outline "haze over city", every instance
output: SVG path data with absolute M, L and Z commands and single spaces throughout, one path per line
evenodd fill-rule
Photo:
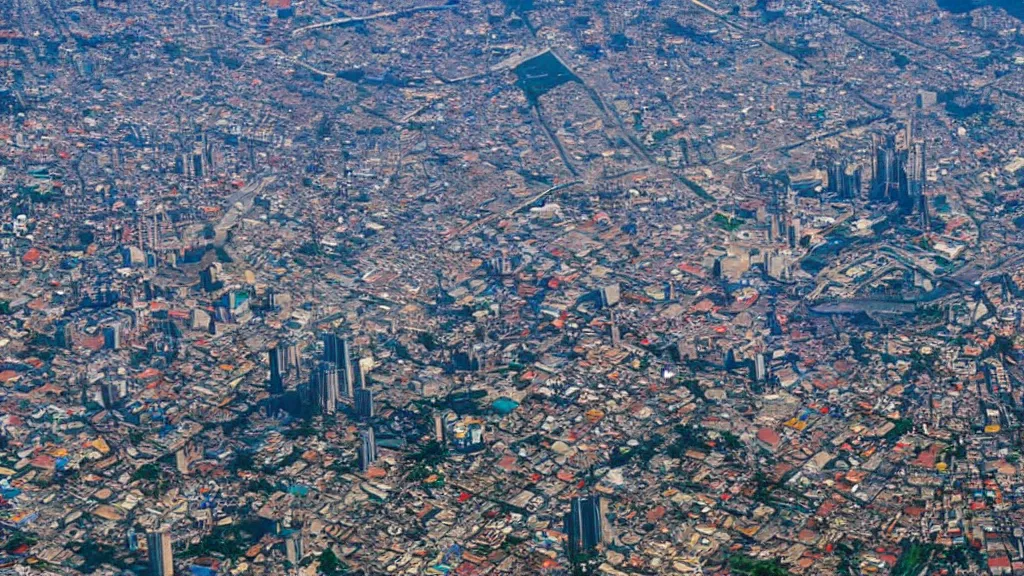
M 1024 337 L 1024 36 L 1022 3 L 1013 0 L 0 0 L 0 575 L 212 576 L 431 575 L 999 576 L 1024 574 Z

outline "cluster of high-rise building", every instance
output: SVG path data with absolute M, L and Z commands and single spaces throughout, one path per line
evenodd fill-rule
M 826 191 L 842 200 L 894 205 L 901 214 L 917 214 L 927 231 L 928 213 L 926 146 L 923 138 L 915 137 L 913 116 L 905 122 L 902 131 L 872 135 L 867 161 L 863 163 L 842 157 L 835 158 L 828 163 L 826 173 Z
M 928 211 L 925 189 L 927 177 L 925 141 L 914 138 L 913 120 L 907 120 L 901 140 L 891 133 L 872 139 L 872 157 L 869 199 L 876 202 L 894 203 L 903 214 L 919 213 L 923 221 L 927 221 Z
M 357 358 L 354 362 L 349 340 L 332 333 L 324 333 L 322 337 L 323 351 L 322 359 L 311 369 L 309 379 L 305 386 L 300 386 L 300 396 L 304 397 L 308 406 L 324 413 L 335 413 L 340 400 L 353 401 L 357 398 L 356 393 L 367 388 L 366 365 Z

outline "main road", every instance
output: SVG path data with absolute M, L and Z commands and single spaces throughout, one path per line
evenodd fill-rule
M 252 207 L 255 197 L 261 193 L 267 186 L 276 180 L 276 176 L 267 176 L 257 181 L 249 184 L 228 197 L 226 203 L 225 214 L 214 227 L 215 235 L 213 244 L 217 247 L 223 247 L 227 240 L 227 234 L 237 223 L 239 219 L 247 213 Z
M 434 5 L 430 6 L 422 6 L 399 10 L 390 10 L 362 16 L 344 17 L 304 26 L 295 29 L 290 33 L 294 38 L 308 32 L 317 29 L 338 26 L 343 26 L 376 20 L 385 18 L 398 17 L 409 15 L 420 12 L 431 11 L 450 10 L 454 8 L 454 5 Z

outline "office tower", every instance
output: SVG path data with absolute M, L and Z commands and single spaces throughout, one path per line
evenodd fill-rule
M 926 180 L 925 142 L 913 142 L 908 153 L 908 161 L 905 167 L 908 193 L 904 203 L 901 207 L 905 213 L 912 213 L 923 205 Z
M 795 249 L 799 243 L 802 237 L 801 221 L 799 216 L 793 216 L 788 227 L 788 241 L 791 249 Z
M 117 350 L 121 348 L 121 328 L 120 324 L 116 323 L 103 327 L 104 345 L 104 349 Z
M 920 215 L 920 224 L 922 231 L 927 232 L 931 230 L 931 226 L 930 215 L 927 202 L 927 196 L 922 194 L 918 199 L 918 207 Z
M 758 353 L 754 357 L 752 374 L 754 381 L 761 382 L 767 379 L 767 365 L 764 353 Z
M 223 287 L 223 282 L 219 281 L 220 266 L 217 262 L 209 266 L 200 272 L 200 280 L 202 289 L 207 292 L 213 292 Z
M 341 343 L 342 339 L 337 335 L 333 333 L 328 332 L 322 334 L 321 338 L 323 345 L 323 354 L 322 361 L 338 365 L 340 361 L 341 349 Z
M 596 496 L 573 498 L 570 504 L 570 512 L 564 517 L 564 529 L 567 535 L 567 555 L 574 564 L 578 562 L 588 553 L 594 550 L 603 540 L 603 530 L 600 498 Z
M 280 309 L 280 298 L 276 291 L 272 288 L 268 288 L 265 293 L 266 307 L 270 309 L 275 311 Z
M 347 340 L 333 333 L 324 333 L 322 337 L 324 348 L 324 361 L 331 363 L 340 370 L 341 392 L 345 397 L 351 397 L 355 387 L 355 381 L 354 368 L 351 357 L 351 347 Z
M 433 416 L 435 441 L 440 444 L 443 444 L 445 440 L 445 431 L 443 419 L 441 413 L 435 412 Z
M 298 566 L 303 556 L 303 539 L 301 530 L 291 530 L 286 532 L 284 542 L 287 561 L 293 566 Z
M 828 164 L 827 171 L 827 183 L 826 190 L 831 193 L 839 194 L 840 190 L 840 183 L 842 179 L 841 175 L 843 171 L 844 162 L 838 159 L 834 159 Z
M 284 392 L 284 374 L 287 370 L 286 348 L 280 345 L 268 350 L 270 373 L 268 385 L 270 394 L 280 394 Z
M 341 372 L 341 378 L 344 384 L 343 390 L 346 397 L 351 397 L 356 387 L 356 377 L 354 372 L 357 368 L 353 363 L 350 343 L 345 339 L 341 339 L 340 348 L 340 362 L 337 366 Z
M 118 406 L 121 396 L 119 384 L 109 381 L 105 381 L 100 384 L 101 400 L 104 408 L 108 410 L 114 409 Z
M 619 284 L 615 283 L 601 288 L 599 292 L 601 306 L 606 308 L 613 306 L 619 302 L 621 297 L 621 289 Z
M 861 170 L 860 166 L 848 164 L 846 160 L 835 159 L 829 165 L 827 171 L 827 190 L 836 195 L 839 199 L 850 200 L 857 199 L 860 195 L 862 183 L 861 178 Z
M 157 529 L 147 532 L 147 540 L 150 574 L 153 576 L 173 576 L 173 556 L 170 530 L 168 526 L 164 525 Z
M 56 326 L 55 335 L 55 345 L 60 348 L 69 349 L 73 346 L 73 325 L 69 322 L 61 322 Z
M 359 463 L 361 471 L 366 472 L 369 468 L 377 459 L 377 450 L 374 429 L 370 427 L 360 432 Z
M 765 254 L 764 266 L 766 274 L 771 278 L 781 281 L 788 281 L 792 280 L 792 261 L 790 255 L 773 250 Z
M 906 123 L 902 141 L 898 143 L 896 137 L 890 134 L 880 138 L 874 138 L 872 144 L 872 176 L 869 196 L 871 201 L 895 203 L 902 214 L 911 214 L 918 210 L 926 212 L 925 189 L 927 171 L 926 166 L 926 143 L 914 140 L 913 120 L 909 119 Z M 922 213 L 922 222 L 927 224 L 927 215 Z
M 178 449 L 175 453 L 175 461 L 176 469 L 180 474 L 187 475 L 189 472 L 190 458 L 187 450 L 183 447 Z
M 319 367 L 311 374 L 310 391 L 319 412 L 323 414 L 331 414 L 335 413 L 338 401 L 339 385 L 339 371 L 333 364 L 326 362 L 321 362 Z
M 298 344 L 293 341 L 282 344 L 279 343 L 279 346 L 283 346 L 285 351 L 284 355 L 286 362 L 286 374 L 291 375 L 294 373 L 295 378 L 301 378 L 301 355 Z
M 353 393 L 358 390 L 364 389 L 368 387 L 367 374 L 368 368 L 365 359 L 361 359 L 353 365 L 355 381 L 351 391 Z
M 872 144 L 872 182 L 869 196 L 872 201 L 878 202 L 895 201 L 898 197 L 898 188 L 900 176 L 900 164 L 895 139 L 891 134 L 880 138 L 874 138 Z
M 493 274 L 500 276 L 510 276 L 513 272 L 513 261 L 503 253 L 499 253 L 489 259 L 488 263 L 489 267 Z
M 137 551 L 139 547 L 138 536 L 134 528 L 130 527 L 127 532 L 126 537 L 126 541 L 127 547 L 130 552 L 133 552 Z
M 373 418 L 375 414 L 373 394 L 372 390 L 364 388 L 355 390 L 355 405 L 356 413 L 360 418 L 367 419 Z

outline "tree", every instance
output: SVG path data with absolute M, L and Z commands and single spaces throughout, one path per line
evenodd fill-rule
M 38 541 L 37 536 L 33 533 L 17 531 L 12 535 L 10 536 L 4 544 L 4 550 L 11 553 L 22 545 L 30 547 L 34 546 Z
M 790 573 L 781 565 L 777 559 L 767 560 L 759 560 L 743 555 L 735 555 L 729 558 L 729 566 L 732 573 L 747 576 L 788 576 Z
M 433 351 L 438 348 L 438 343 L 436 338 L 434 334 L 429 332 L 421 332 L 417 337 L 418 342 L 422 345 L 429 351 Z
M 341 562 L 331 548 L 326 548 L 321 554 L 319 560 L 319 572 L 327 576 L 331 576 L 347 572 L 347 568 Z
M 240 451 L 237 455 L 234 462 L 233 467 L 236 470 L 252 470 L 255 466 L 255 461 L 252 453 L 248 451 Z
M 162 475 L 160 468 L 156 463 L 148 463 L 139 467 L 134 473 L 132 477 L 135 480 L 154 481 L 159 479 Z
M 913 430 L 913 420 L 908 418 L 902 418 L 891 422 L 896 426 L 885 435 L 885 439 L 891 442 L 896 442 L 903 436 Z

